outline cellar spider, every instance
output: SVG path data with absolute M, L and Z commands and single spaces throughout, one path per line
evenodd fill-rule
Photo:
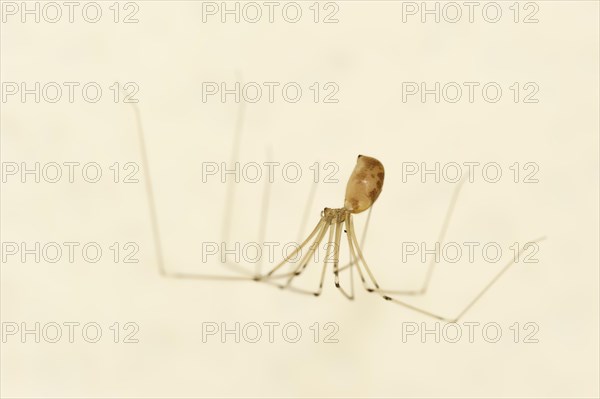
M 132 104 L 135 114 L 142 161 L 145 176 L 146 188 L 159 271 L 162 277 L 181 279 L 240 280 L 257 281 L 296 292 L 318 296 L 322 293 L 328 260 L 333 258 L 333 270 L 335 287 L 348 299 L 354 299 L 354 283 L 353 272 L 355 268 L 366 291 L 380 296 L 384 299 L 430 317 L 451 323 L 457 322 L 496 282 L 514 263 L 514 258 L 521 255 L 529 246 L 544 239 L 543 237 L 530 241 L 521 247 L 516 256 L 501 268 L 496 274 L 455 317 L 445 317 L 393 297 L 392 295 L 424 295 L 427 291 L 434 269 L 436 256 L 430 262 L 421 289 L 409 291 L 399 291 L 382 289 L 368 265 L 362 250 L 373 206 L 382 191 L 385 173 L 383 164 L 374 157 L 359 155 L 354 169 L 347 183 L 343 208 L 325 208 L 321 213 L 320 220 L 305 240 L 292 252 L 266 274 L 261 273 L 258 268 L 253 275 L 236 263 L 224 262 L 225 265 L 242 274 L 237 276 L 221 276 L 168 272 L 164 265 L 159 227 L 140 112 L 136 104 Z M 321 272 L 319 285 L 317 291 L 307 291 L 291 286 L 292 281 L 304 271 L 317 248 L 328 235 L 326 255 Z M 466 178 L 457 184 L 437 239 L 441 246 L 461 188 Z M 242 101 L 239 108 L 234 137 L 232 156 L 232 162 L 237 161 L 244 108 Z M 230 184 L 224 217 L 223 239 L 226 243 L 228 235 L 233 194 L 233 188 Z M 362 213 L 369 210 L 360 245 L 357 237 L 352 216 Z M 339 266 L 340 245 L 342 241 L 342 228 L 346 234 L 350 257 L 350 262 L 342 267 Z M 293 271 L 280 274 L 275 273 L 286 264 L 290 264 L 291 259 L 310 244 L 309 249 Z M 350 271 L 351 289 L 349 293 L 340 285 L 339 273 L 346 270 Z M 268 207 L 268 189 L 263 198 L 263 221 Z M 288 279 L 283 283 L 277 283 L 278 279 Z M 314 189 L 308 197 L 314 197 Z

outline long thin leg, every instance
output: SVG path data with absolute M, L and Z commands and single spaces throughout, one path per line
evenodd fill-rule
M 298 266 L 288 279 L 284 287 L 288 287 L 293 279 L 301 274 L 306 268 L 311 259 L 316 251 L 319 247 L 328 229 L 331 231 L 331 225 L 325 223 L 321 230 L 319 234 L 310 247 L 310 249 L 304 256 Z
M 500 278 L 514 263 L 515 257 L 512 257 L 509 261 L 471 301 L 460 311 L 456 317 L 448 318 L 421 308 L 396 299 L 384 294 L 383 290 L 379 290 L 370 291 L 379 295 L 384 299 L 395 303 L 434 318 L 451 323 L 457 322 L 466 312 L 472 308 L 475 304 Z M 361 262 L 357 262 L 357 269 L 360 270 L 360 263 L 365 267 L 374 285 L 378 285 L 377 284 L 364 259 L 361 255 L 360 248 L 356 248 Z M 348 225 L 348 233 L 352 236 L 351 239 L 355 244 L 357 243 L 351 219 L 350 218 Z M 540 242 L 546 238 L 542 237 L 527 243 L 519 250 L 518 255 L 519 257 L 529 244 Z
M 364 226 L 361 238 L 361 240 L 360 244 L 361 248 L 364 248 L 365 243 L 367 235 L 368 227 L 371 219 L 372 209 L 373 211 L 373 206 L 371 206 L 368 211 L 367 219 Z M 354 265 L 354 263 L 351 258 L 349 263 L 343 266 L 339 269 L 340 272 L 345 270 L 349 268 Z
M 444 318 L 428 311 L 411 305 L 391 298 L 391 297 L 382 294 L 380 291 L 367 288 L 367 291 L 376 293 L 382 297 L 387 300 L 391 300 L 398 304 L 431 317 L 433 317 L 441 320 L 445 320 Z M 352 257 L 357 258 L 356 252 L 358 252 L 358 259 L 356 259 L 356 263 L 357 269 L 362 278 L 364 284 L 364 279 L 360 270 L 360 263 L 362 263 L 366 270 L 369 271 L 367 264 L 364 261 L 364 257 L 361 256 L 360 248 L 354 248 L 354 245 L 351 245 L 351 249 L 354 253 Z M 357 240 L 354 232 L 352 219 L 349 217 L 347 220 L 347 225 L 348 239 L 349 243 L 353 243 L 357 244 Z M 378 288 L 378 284 L 374 279 L 370 271 L 369 274 L 374 285 Z
M 166 276 L 167 274 L 164 263 L 164 258 L 162 248 L 162 244 L 157 215 L 156 206 L 152 184 L 145 140 L 145 136 L 142 123 L 141 116 L 139 109 L 135 103 L 131 103 L 134 110 L 139 143 L 143 169 L 145 178 L 145 188 L 148 201 L 151 224 L 156 255 L 157 259 L 158 269 L 161 276 Z
M 350 300 L 354 300 L 355 296 L 354 277 L 354 267 L 348 267 L 350 276 L 349 278 L 350 288 L 350 293 L 348 294 L 344 288 L 338 287 L 344 296 L 345 296 Z M 352 251 L 349 246 L 349 254 L 350 262 L 347 266 L 352 266 L 356 265 L 356 260 L 354 259 L 354 255 Z M 339 273 L 340 269 L 339 271 L 338 269 L 338 275 Z
M 309 192 L 308 198 L 306 202 L 304 211 L 301 224 L 299 229 L 298 236 L 298 242 L 302 239 L 308 221 L 310 216 L 316 192 L 317 187 L 317 183 L 313 183 Z
M 334 282 L 336 287 L 340 288 L 339 277 L 339 259 L 341 235 L 341 222 L 337 221 L 335 225 L 335 232 L 334 255 Z
M 261 211 L 261 220 L 259 224 L 258 241 L 260 243 L 264 243 L 265 241 L 267 224 L 268 220 L 269 203 L 271 192 L 271 184 L 268 179 L 265 182 L 265 188 L 263 194 L 262 204 Z M 263 257 L 260 257 L 259 261 L 256 263 L 255 270 L 255 276 L 260 276 L 262 271 Z M 270 162 L 273 160 L 272 151 L 270 145 L 267 150 L 267 161 Z
M 323 266 L 318 290 L 313 295 L 318 296 L 322 293 L 327 265 L 327 264 L 331 256 L 332 250 L 332 245 L 336 245 L 332 242 L 334 231 L 334 226 L 332 223 L 329 228 L 329 238 L 325 258 L 323 262 Z
M 223 281 L 254 281 L 255 279 L 251 277 L 241 276 L 226 276 L 206 275 L 195 273 L 183 273 L 175 272 L 173 273 L 168 273 L 163 277 L 171 279 L 192 280 L 200 280 Z M 305 290 L 295 287 L 289 287 L 288 290 L 295 293 L 309 295 L 314 296 L 314 291 Z M 281 285 L 273 281 L 267 280 L 263 280 L 262 283 L 269 285 L 273 287 L 282 288 Z
M 223 214 L 222 229 L 222 242 L 229 242 L 232 221 L 234 213 L 233 205 L 235 197 L 235 192 L 236 186 L 235 181 L 229 179 L 226 189 L 226 193 L 225 206 Z M 230 161 L 231 165 L 235 165 L 239 160 L 241 138 L 245 117 L 245 101 L 240 101 L 238 109 L 234 129 Z M 267 217 L 270 194 L 270 183 L 267 181 L 264 189 L 261 214 L 261 221 L 259 224 L 259 242 L 264 242 L 264 237 L 266 233 Z M 227 262 L 222 263 L 231 269 L 246 275 L 253 275 L 237 263 Z M 255 264 L 255 271 L 253 277 L 255 281 L 260 274 L 262 266 L 262 258 Z M 240 72 L 236 71 L 237 81 L 242 82 L 242 77 Z M 267 150 L 267 157 L 270 161 L 272 151 L 269 147 Z
M 145 134 L 142 123 L 141 114 L 136 104 L 132 103 L 134 112 L 145 183 L 145 189 L 148 202 L 149 213 L 157 260 L 157 265 L 160 276 L 167 278 L 230 281 L 248 281 L 257 280 L 257 275 L 252 275 L 238 264 L 226 262 L 225 265 L 244 275 L 237 276 L 229 276 L 207 275 L 192 273 L 167 272 L 165 265 L 156 204 L 150 171 L 147 148 L 145 140 Z M 244 116 L 244 106 L 241 102 L 238 112 L 234 136 L 232 154 L 233 163 L 239 158 L 239 146 Z M 222 235 L 224 242 L 228 241 L 231 221 L 231 212 L 225 212 Z M 314 230 L 300 247 L 287 257 L 282 264 L 288 261 L 319 231 L 319 226 L 325 229 L 324 221 L 320 220 Z M 234 186 L 230 186 L 227 194 L 226 209 L 231 210 L 234 196 Z M 264 209 L 268 207 L 268 191 L 263 198 L 263 215 L 265 214 Z M 290 290 L 298 293 L 315 294 L 294 287 L 289 287 Z M 281 286 L 273 282 L 264 280 L 265 284 Z M 310 195 L 311 201 L 314 196 L 315 186 Z M 280 276 L 269 276 L 275 278 Z
M 280 268 L 285 264 L 289 262 L 289 260 L 293 257 L 306 246 L 306 245 L 319 231 L 323 232 L 323 228 L 325 227 L 326 223 L 325 219 L 321 219 L 317 225 L 308 237 L 304 240 L 302 244 L 291 253 L 282 261 L 277 265 L 270 270 L 266 275 L 261 277 L 263 278 L 272 276 L 274 272 Z
M 358 242 L 355 235 L 354 230 L 353 222 L 351 218 L 349 218 L 348 223 L 348 230 L 349 238 L 356 246 L 355 250 L 358 254 L 359 262 L 357 262 L 357 269 L 360 270 L 360 262 L 366 270 L 372 282 L 377 289 L 375 290 L 368 290 L 369 292 L 373 292 L 381 296 L 386 300 L 391 301 L 398 304 L 431 317 L 437 318 L 437 319 L 449 321 L 449 320 L 443 317 L 436 314 L 401 301 L 392 298 L 384 294 L 379 290 L 379 286 L 365 261 L 364 257 L 362 256 L 362 252 L 358 246 Z
M 492 278 L 488 284 L 484 286 L 482 290 L 461 310 L 458 315 L 452 318 L 441 316 L 399 300 L 380 294 L 387 300 L 406 307 L 416 311 L 441 320 L 450 323 L 455 323 L 465 315 L 475 304 L 500 278 L 515 262 L 514 261 L 515 257 L 512 257 L 510 261 Z M 545 239 L 545 237 L 541 237 L 524 245 L 518 252 L 518 256 L 520 256 L 528 244 L 539 242 Z
M 350 299 L 353 300 L 355 296 L 354 279 L 354 270 L 352 267 L 350 270 L 350 288 L 351 286 L 350 295 Z
M 376 290 L 381 289 L 370 269 L 367 264 L 362 252 L 355 234 L 352 216 L 351 213 L 348 217 L 348 225 L 349 229 L 348 232 L 349 236 L 353 242 L 359 259 L 366 271 L 368 275 Z
M 354 299 L 353 286 L 352 287 L 352 293 L 348 294 L 340 285 L 339 278 L 339 259 L 341 239 L 341 234 L 342 226 L 343 222 L 338 221 L 335 226 L 335 232 L 334 255 L 334 273 L 335 285 L 346 298 L 350 299 Z M 352 274 L 352 268 L 351 271 Z
M 298 233 L 298 237 L 297 241 L 300 242 L 302 239 L 312 208 L 312 206 L 316 192 L 317 186 L 316 182 L 311 186 L 306 203 L 300 226 Z M 277 278 L 282 277 L 293 276 L 298 270 L 298 268 L 294 268 L 291 272 L 278 276 L 271 276 L 271 278 Z M 312 295 L 312 292 L 309 293 Z
M 346 227 L 348 244 L 351 255 L 351 260 L 353 265 L 355 265 L 364 288 L 369 292 L 373 292 L 374 288 L 369 287 L 366 282 L 364 275 L 360 267 L 360 262 L 359 264 L 358 256 L 355 249 L 352 237 L 351 228 L 351 220 L 349 215 L 345 222 Z
M 453 320 L 454 323 L 463 316 L 467 311 L 471 309 L 480 298 L 491 288 L 510 267 L 515 263 L 515 258 L 520 257 L 525 250 L 526 250 L 528 246 L 534 243 L 541 242 L 547 238 L 544 236 L 537 239 L 524 244 L 523 246 L 519 251 L 517 256 L 513 256 L 509 262 L 493 277 L 490 281 L 466 306 Z
M 438 235 L 438 240 L 439 246 L 436 246 L 436 252 L 434 256 L 431 260 L 428 265 L 426 274 L 420 288 L 411 290 L 378 290 L 383 293 L 398 295 L 424 295 L 427 291 L 436 265 L 436 261 L 439 257 L 439 251 L 444 242 L 445 237 L 451 221 L 458 199 L 461 190 L 464 184 L 468 179 L 468 174 L 463 177 L 463 178 L 457 185 L 454 191 L 443 221 L 441 229 Z M 363 243 L 361 241 L 361 248 Z
M 325 226 L 311 247 L 310 251 L 306 254 L 301 263 L 296 270 L 295 273 L 290 276 L 288 280 L 284 286 L 280 286 L 280 288 L 296 288 L 290 286 L 291 282 L 295 277 L 299 276 L 306 267 L 311 258 L 313 257 L 314 253 L 321 243 L 327 230 L 329 230 L 329 237 L 325 260 L 324 259 L 319 289 L 311 294 L 315 296 L 319 296 L 321 294 L 323 285 L 327 261 L 331 254 L 331 248 L 333 233 L 333 225 L 329 224 Z
M 162 242 L 158 219 L 158 215 L 150 171 L 147 148 L 145 140 L 145 133 L 143 128 L 140 110 L 135 103 L 131 103 L 132 107 L 134 111 L 143 171 L 145 179 L 145 189 L 148 202 L 153 238 L 157 260 L 157 266 L 160 275 L 164 277 L 173 277 L 174 275 L 166 270 L 162 246 Z M 245 276 L 245 279 L 251 279 L 252 274 L 237 264 L 225 263 L 228 267 Z M 243 113 L 240 106 L 240 112 L 238 115 L 238 126 L 243 119 Z M 242 127 L 236 128 L 236 138 L 234 142 L 239 141 L 239 131 Z M 181 278 L 181 273 L 177 278 Z
M 222 230 L 222 242 L 229 242 L 229 238 L 233 211 L 233 203 L 235 196 L 235 181 L 230 180 L 227 185 L 227 190 L 225 206 L 225 211 L 223 215 Z M 233 166 L 239 159 L 241 136 L 243 130 L 243 126 L 245 118 L 245 101 L 241 101 L 239 104 L 234 130 L 234 135 L 232 143 L 232 148 L 230 161 Z M 238 81 L 243 81 L 237 72 Z
M 419 292 L 419 294 L 424 294 L 427 292 L 436 263 L 436 261 L 439 257 L 439 252 L 445 238 L 446 233 L 450 224 L 451 218 L 454 212 L 460 191 L 465 182 L 468 178 L 468 172 L 458 184 L 454 191 L 452 198 L 449 205 L 443 222 L 442 227 L 438 236 L 438 241 L 436 241 L 440 244 L 436 247 L 436 251 L 435 255 L 430 262 L 428 268 L 426 276 Z

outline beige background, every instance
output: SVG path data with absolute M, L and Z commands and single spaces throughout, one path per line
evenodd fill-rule
M 302 4 L 303 18 L 297 25 L 284 22 L 277 13 L 275 23 L 202 23 L 202 2 L 141 1 L 136 24 L 112 23 L 108 3 L 101 3 L 106 16 L 98 23 L 21 23 L 13 18 L 1 25 L 1 78 L 2 82 L 98 81 L 106 92 L 99 103 L 11 101 L 2 104 L 2 162 L 99 162 L 106 176 L 100 183 L 21 183 L 13 177 L 2 187 L 2 242 L 97 241 L 107 251 L 100 262 L 23 263 L 14 256 L 2 265 L 1 322 L 98 322 L 105 332 L 100 342 L 90 345 L 77 336 L 74 343 L 21 342 L 13 336 L 1 345 L 1 392 L 4 397 L 315 397 L 598 397 L 598 2 L 540 1 L 536 24 L 513 23 L 509 2 L 500 2 L 504 17 L 496 24 L 485 22 L 477 12 L 473 23 L 420 23 L 417 16 L 402 24 L 402 2 L 338 2 L 337 24 L 312 23 L 308 1 Z M 320 209 L 342 205 L 344 187 L 358 153 L 375 156 L 387 166 L 385 188 L 374 210 L 365 252 L 376 275 L 386 287 L 409 289 L 418 286 L 426 268 L 420 262 L 402 264 L 399 242 L 434 242 L 455 184 L 401 180 L 402 162 L 499 162 L 505 174 L 499 184 L 485 183 L 479 174 L 462 192 L 447 240 L 501 243 L 506 252 L 499 264 L 440 264 L 432 282 L 431 296 L 410 301 L 449 316 L 455 314 L 510 256 L 508 245 L 545 236 L 535 263 L 516 265 L 460 322 L 499 323 L 504 334 L 498 343 L 488 343 L 477 333 L 473 342 L 421 341 L 418 336 L 402 341 L 402 322 L 417 322 L 433 329 L 436 321 L 364 293 L 357 284 L 358 299 L 350 303 L 334 289 L 330 274 L 321 298 L 302 296 L 247 282 L 177 281 L 159 278 L 143 173 L 138 184 L 111 183 L 109 164 L 141 161 L 132 107 L 109 100 L 112 82 L 137 82 L 166 263 L 169 270 L 221 274 L 219 262 L 201 263 L 201 242 L 220 242 L 226 185 L 214 179 L 202 184 L 201 162 L 229 162 L 238 103 L 201 102 L 201 82 L 235 82 L 240 76 L 246 82 L 298 82 L 305 91 L 302 101 L 247 104 L 240 147 L 242 162 L 298 162 L 309 177 L 313 162 L 336 162 L 338 183 L 319 183 L 308 223 L 316 223 Z M 293 185 L 277 178 L 273 185 L 265 241 L 296 241 L 311 184 L 308 177 Z M 478 96 L 473 103 L 402 101 L 401 86 L 403 82 L 498 82 L 504 90 L 501 101 L 491 105 Z M 216 336 L 202 343 L 202 323 L 296 322 L 304 329 L 301 341 L 292 345 L 276 334 L 275 343 L 221 342 Z M 258 238 L 263 184 L 239 183 L 230 238 L 243 244 Z M 308 87 L 314 82 L 336 82 L 340 89 L 337 104 L 312 103 Z M 137 242 L 139 264 L 114 263 L 107 248 L 114 242 Z M 513 183 L 508 167 L 515 162 L 537 162 L 539 184 Z M 509 85 L 534 81 L 539 87 L 538 104 L 513 103 Z M 138 323 L 138 344 L 112 343 L 110 324 Z M 334 322 L 339 326 L 338 343 L 313 343 L 310 325 Z M 510 325 L 536 322 L 538 343 L 514 343 Z M 315 285 L 320 266 L 314 265 L 302 283 Z

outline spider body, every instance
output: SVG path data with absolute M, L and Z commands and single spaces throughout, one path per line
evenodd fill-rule
M 417 291 L 393 291 L 381 289 L 366 261 L 356 235 L 353 220 L 353 216 L 371 208 L 381 193 L 385 174 L 383 164 L 375 158 L 359 155 L 354 169 L 347 183 L 343 208 L 325 208 L 321 213 L 321 217 L 315 228 L 299 247 L 268 273 L 255 279 L 260 280 L 274 278 L 287 277 L 287 283 L 278 287 L 283 288 L 289 287 L 292 280 L 303 272 L 316 251 L 328 234 L 327 243 L 327 251 L 321 274 L 319 289 L 313 292 L 304 292 L 319 296 L 322 292 L 324 280 L 328 263 L 333 263 L 333 271 L 335 279 L 335 285 L 347 299 L 354 299 L 353 276 L 353 271 L 356 270 L 366 291 L 380 295 L 385 300 L 390 301 L 426 315 L 449 322 L 456 322 L 495 282 L 514 262 L 509 262 L 455 318 L 446 318 L 392 297 L 387 294 L 408 295 L 421 295 L 426 292 L 434 265 L 434 260 L 430 263 L 426 277 L 421 289 Z M 277 275 L 273 274 L 305 248 L 309 249 L 292 272 Z M 340 268 L 339 261 L 340 245 L 342 241 L 342 230 L 346 235 L 350 258 L 348 264 Z M 439 237 L 442 242 L 458 193 L 460 185 L 456 189 Z M 350 293 L 340 286 L 339 273 L 345 270 L 350 270 Z M 520 252 L 527 248 L 523 247 Z
M 326 257 L 323 265 L 319 287 L 313 294 L 318 297 L 322 291 L 327 263 L 332 261 L 336 287 L 347 297 L 351 299 L 355 296 L 353 292 L 349 293 L 342 289 L 339 282 L 339 256 L 342 234 L 342 230 L 346 232 L 351 261 L 355 265 L 364 286 L 369 292 L 380 289 L 365 261 L 355 233 L 352 215 L 360 213 L 370 208 L 380 195 L 383 186 L 384 170 L 382 163 L 373 157 L 359 155 L 354 169 L 347 183 L 344 204 L 343 208 L 325 208 L 317 225 L 311 233 L 300 246 L 264 276 L 256 279 L 288 277 L 287 283 L 280 288 L 288 287 L 293 279 L 304 271 L 316 250 L 321 244 L 328 232 L 327 250 Z M 280 275 L 273 274 L 309 244 L 313 240 L 307 251 L 294 271 Z M 374 287 L 368 286 L 361 265 L 369 277 Z
M 356 165 L 349 179 L 347 184 L 344 204 L 344 208 L 351 212 L 356 214 L 364 211 L 370 208 L 379 196 L 382 190 L 385 172 L 382 163 L 376 159 L 371 157 L 360 155 L 359 154 Z
M 354 169 L 347 183 L 344 203 L 344 207 L 335 209 L 331 208 L 325 208 L 322 214 L 323 220 L 329 225 L 336 223 L 342 223 L 346 221 L 349 214 L 358 214 L 370 208 L 378 198 L 382 190 L 385 172 L 382 163 L 373 157 L 359 155 Z
M 455 322 L 465 314 L 479 299 L 515 262 L 511 259 L 455 318 L 447 318 L 389 296 L 385 294 L 406 295 L 424 295 L 429 285 L 436 257 L 431 260 L 421 289 L 408 291 L 384 290 L 380 288 L 363 255 L 361 248 L 366 232 L 365 228 L 362 243 L 359 245 L 353 223 L 353 215 L 369 210 L 366 225 L 368 224 L 373 205 L 381 193 L 385 174 L 383 165 L 375 158 L 359 155 L 354 169 L 347 183 L 343 208 L 325 208 L 321 213 L 321 217 L 315 228 L 299 247 L 291 253 L 280 263 L 265 275 L 258 272 L 250 276 L 244 270 L 245 276 L 218 276 L 169 272 L 165 269 L 159 230 L 159 225 L 151 182 L 148 169 L 147 152 L 139 110 L 136 105 L 132 104 L 135 113 L 146 183 L 146 187 L 158 262 L 158 268 L 161 276 L 182 279 L 213 279 L 262 281 L 272 284 L 270 280 L 288 276 L 286 285 L 274 284 L 282 288 L 288 287 L 293 278 L 303 271 L 328 232 L 327 253 L 322 270 L 319 288 L 316 292 L 295 291 L 317 295 L 321 294 L 327 264 L 332 261 L 336 287 L 349 299 L 354 299 L 353 270 L 357 271 L 366 290 L 378 294 L 383 298 L 425 315 L 449 322 Z M 466 177 L 457 186 L 449 206 L 439 234 L 438 242 L 443 242 L 456 202 L 460 188 L 466 180 Z M 273 274 L 308 245 L 309 250 L 302 258 L 300 264 L 291 272 L 278 275 Z M 339 268 L 339 257 L 342 229 L 346 235 L 350 257 L 349 263 Z M 350 270 L 350 293 L 346 292 L 339 284 L 339 271 Z M 237 148 L 240 135 L 242 114 L 241 106 L 233 148 Z M 224 237 L 227 237 L 231 204 L 228 200 L 224 224 Z M 535 245 L 545 237 L 525 243 L 520 249 L 515 259 L 530 245 Z M 233 198 L 233 190 L 230 189 L 228 198 Z M 237 271 L 241 266 L 235 264 Z

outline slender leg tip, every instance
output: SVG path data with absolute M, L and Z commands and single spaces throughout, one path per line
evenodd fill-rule
M 312 294 L 316 297 L 320 296 L 321 293 L 317 292 L 316 292 Z
M 370 288 L 367 288 L 367 291 L 370 292 L 374 292 L 374 289 Z
M 384 299 L 389 301 L 393 299 L 392 298 L 388 296 L 383 296 Z

